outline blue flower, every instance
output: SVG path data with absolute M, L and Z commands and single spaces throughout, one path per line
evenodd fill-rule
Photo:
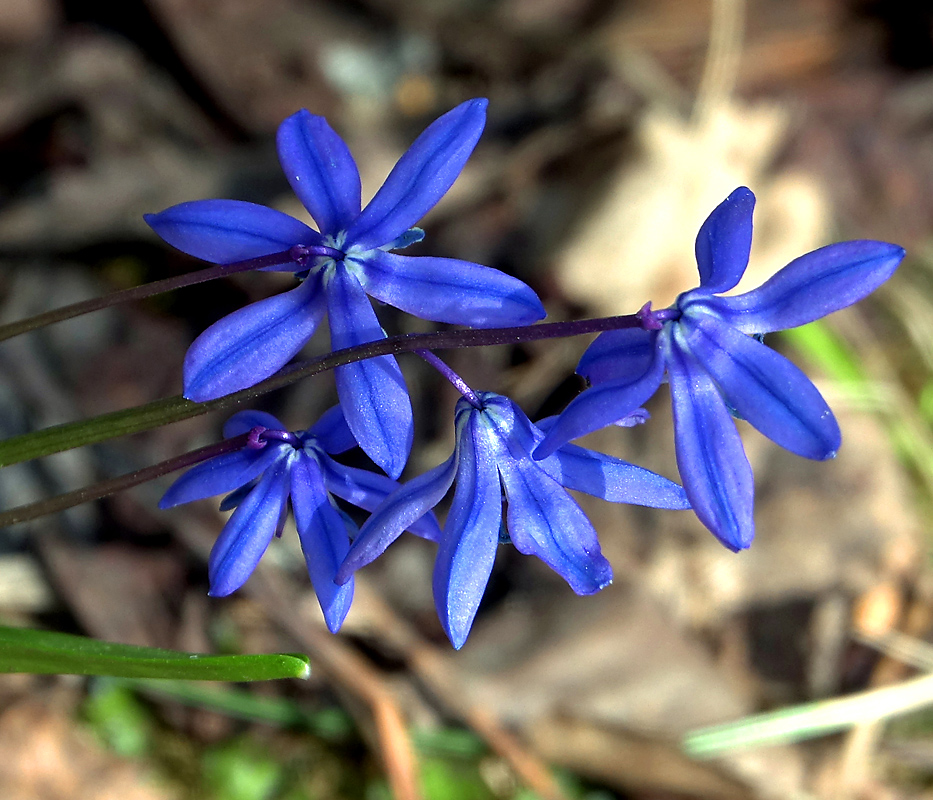
M 439 544 L 433 579 L 434 597 L 440 620 L 454 647 L 459 649 L 465 642 L 491 572 L 498 543 L 509 540 L 520 553 L 537 556 L 566 580 L 574 592 L 581 595 L 594 594 L 612 581 L 612 569 L 602 554 L 595 529 L 577 503 L 563 489 L 575 489 L 610 501 L 673 509 L 690 508 L 681 487 L 654 473 L 612 457 L 568 444 L 546 459 L 534 461 L 529 454 L 545 436 L 509 398 L 488 392 L 477 394 L 482 407 L 474 407 L 464 398 L 458 402 L 455 418 L 456 446 L 453 455 L 444 464 L 404 484 L 382 503 L 363 526 L 336 578 L 347 581 L 355 570 L 377 558 L 406 528 L 440 502 L 455 481 L 456 489 Z M 508 506 L 503 537 L 502 489 Z
M 405 256 L 388 252 L 420 241 L 424 233 L 413 226 L 438 202 L 457 178 L 483 131 L 487 100 L 476 99 L 463 103 L 433 122 L 403 155 L 371 202 L 361 211 L 361 179 L 348 147 L 323 118 L 302 110 L 282 122 L 276 138 L 280 162 L 293 189 L 319 227 L 318 231 L 281 212 L 251 203 L 227 200 L 206 200 L 184 203 L 145 218 L 163 240 L 188 254 L 215 263 L 230 263 L 289 250 L 297 245 L 324 248 L 328 255 L 311 257 L 298 276 L 302 281 L 297 288 L 240 309 L 212 325 L 193 342 L 184 363 L 184 396 L 197 402 L 210 400 L 253 385 L 275 373 L 298 353 L 328 313 L 333 350 L 360 344 L 385 337 L 367 295 L 423 319 L 477 327 L 528 324 L 546 316 L 537 295 L 522 282 L 494 269 L 455 259 Z M 392 477 L 398 477 L 405 465 L 412 441 L 412 411 L 404 379 L 394 356 L 383 356 L 336 368 L 337 389 L 351 430 L 365 452 Z M 294 271 L 292 261 L 274 269 Z
M 228 492 L 220 510 L 235 509 L 212 548 L 208 565 L 211 597 L 226 596 L 245 584 L 274 536 L 282 532 L 290 496 L 299 537 L 309 573 L 330 631 L 337 632 L 347 614 L 353 595 L 352 582 L 339 587 L 334 581 L 335 573 L 349 550 L 350 539 L 358 532 L 355 524 L 335 506 L 334 495 L 370 512 L 398 487 L 397 482 L 380 474 L 341 465 L 327 455 L 346 451 L 356 445 L 339 405 L 326 412 L 312 429 L 297 433 L 287 432 L 276 418 L 264 412 L 246 411 L 234 415 L 224 427 L 225 439 L 249 433 L 248 444 L 242 449 L 211 458 L 187 471 L 167 490 L 159 505 L 162 509 Z M 436 541 L 441 533 L 431 513 L 418 520 L 412 520 L 410 531 Z
M 643 327 L 602 333 L 584 353 L 577 370 L 592 385 L 570 403 L 534 454 L 544 458 L 566 442 L 625 417 L 655 393 L 667 371 L 672 397 L 677 461 L 686 492 L 698 517 L 727 547 L 735 551 L 748 547 L 753 539 L 753 476 L 732 416 L 744 419 L 779 445 L 799 455 L 816 460 L 833 458 L 841 443 L 840 429 L 826 402 L 808 378 L 789 361 L 762 343 L 762 334 L 803 325 L 852 304 L 869 294 L 891 276 L 906 252 L 899 246 L 875 241 L 850 241 L 824 247 L 794 260 L 757 289 L 737 296 L 719 296 L 737 285 L 746 268 L 751 245 L 754 196 L 747 188 L 739 188 L 715 209 L 700 229 L 695 246 L 701 286 L 680 295 L 672 308 L 655 312 L 647 305 L 640 313 Z

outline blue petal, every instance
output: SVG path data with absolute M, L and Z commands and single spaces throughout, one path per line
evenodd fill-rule
M 221 501 L 218 510 L 222 512 L 232 511 L 242 502 L 255 487 L 260 479 L 257 477 L 226 495 Z
M 871 293 L 891 276 L 905 255 L 904 249 L 896 245 L 862 239 L 830 245 L 797 258 L 756 289 L 741 295 L 700 300 L 734 327 L 745 333 L 764 333 L 800 326 L 853 304 Z
M 354 246 L 362 250 L 370 250 L 391 242 L 411 228 L 439 201 L 457 178 L 479 139 L 485 124 L 487 99 L 474 99 L 458 106 L 434 121 L 416 140 L 395 166 L 375 196 L 347 231 L 347 246 Z
M 338 571 L 336 580 L 343 583 L 358 569 L 373 561 L 406 530 L 423 517 L 444 497 L 453 482 L 457 468 L 457 451 L 447 461 L 435 468 L 407 482 L 385 499 L 362 527 L 352 545 L 345 561 Z
M 593 341 L 583 354 L 575 371 L 593 385 L 613 381 L 629 381 L 632 377 L 642 375 L 649 371 L 654 361 L 658 358 L 657 332 L 636 328 L 603 332 Z
M 324 304 L 316 279 L 310 278 L 295 289 L 246 306 L 223 318 L 203 332 L 190 347 L 184 361 L 184 396 L 190 400 L 203 402 L 252 386 L 275 373 L 295 356 L 313 334 L 324 313 Z
M 322 240 L 320 234 L 305 224 L 283 213 L 261 205 L 236 200 L 200 200 L 175 205 L 159 213 L 144 215 L 144 219 L 157 235 L 169 244 L 187 254 L 212 263 L 227 264 L 288 250 L 295 245 L 320 245 Z
M 291 497 L 297 528 L 309 575 L 323 612 L 329 630 L 334 634 L 339 630 L 349 610 L 353 596 L 354 586 L 352 579 L 343 585 L 337 585 L 334 581 L 337 570 L 348 552 L 350 542 L 347 524 L 340 512 L 333 506 L 325 488 L 320 469 L 311 458 L 297 456 L 291 469 Z
M 820 460 L 834 457 L 842 441 L 839 426 L 826 402 L 807 376 L 788 360 L 755 339 L 742 333 L 713 317 L 705 315 L 697 319 L 684 318 L 680 327 L 688 347 L 717 383 L 727 402 L 739 415 L 779 445 L 803 457 Z
M 524 283 L 497 270 L 470 262 L 444 258 L 404 256 L 375 250 L 358 262 L 362 270 L 361 282 L 365 291 L 380 301 L 423 319 L 478 328 L 529 324 L 545 317 L 546 312 L 536 294 Z
M 706 293 L 715 293 L 727 291 L 737 285 L 747 267 L 752 241 L 752 218 L 755 201 L 753 193 L 745 187 L 739 187 L 714 210 L 702 225 L 696 240 L 695 251 L 700 277 L 700 288 Z
M 632 413 L 651 397 L 660 385 L 663 377 L 665 362 L 656 349 L 654 357 L 649 363 L 645 372 L 641 374 L 635 373 L 627 380 L 611 381 L 599 384 L 585 390 L 572 401 L 554 423 L 533 455 L 535 459 L 541 459 L 550 455 L 561 446 L 569 441 L 606 426 L 610 425 Z
M 347 423 L 342 407 L 338 404 L 328 409 L 306 433 L 315 438 L 326 453 L 335 454 L 343 453 L 357 446 L 357 443 Z
M 681 486 L 653 472 L 605 454 L 574 445 L 567 444 L 558 449 L 555 453 L 534 463 L 562 487 L 584 492 L 611 502 L 636 504 L 655 508 L 686 509 L 691 507 Z M 483 399 L 487 409 L 494 409 L 497 426 L 509 432 L 507 443 L 514 459 L 526 458 L 556 421 L 557 417 L 549 417 L 533 425 L 517 405 L 508 398 L 483 393 Z
M 434 568 L 433 585 L 435 603 L 441 624 L 456 650 L 462 647 L 468 635 L 491 573 L 498 544 L 502 513 L 501 489 L 494 450 L 491 446 L 487 424 L 480 414 L 472 413 L 462 427 L 458 442 L 459 462 L 457 472 L 455 493 L 442 535 Z
M 539 462 L 540 466 L 566 488 L 581 491 L 614 503 L 625 503 L 657 508 L 681 510 L 691 508 L 683 487 L 651 471 L 602 453 L 566 443 L 551 456 Z
M 394 356 L 379 356 L 339 367 L 335 371 L 337 390 L 349 427 L 360 446 L 372 460 L 393 478 L 398 478 L 405 466 L 413 439 L 413 424 L 411 404 L 403 375 Z M 356 278 L 352 276 L 342 262 L 335 265 L 326 287 L 332 347 L 337 350 L 379 339 L 385 336 L 369 301 Z
M 665 337 L 665 347 L 670 379 L 675 435 L 675 449 L 678 466 L 687 495 L 697 516 L 725 546 L 734 551 L 749 547 L 754 535 L 753 508 L 753 476 L 737 430 L 713 380 L 693 359 Z
M 285 430 L 284 425 L 270 413 L 254 410 L 245 410 L 236 413 L 226 422 L 223 428 L 223 435 L 226 439 L 235 437 L 249 432 L 256 427 L 262 427 L 272 430 Z
M 356 164 L 346 144 L 322 117 L 314 115 L 303 109 L 283 121 L 277 132 L 277 146 L 280 163 L 293 190 L 318 225 L 321 233 L 333 235 L 347 227 L 359 213 L 361 208 L 361 184 Z
M 164 510 L 182 504 L 231 492 L 256 478 L 278 459 L 283 457 L 283 452 L 272 443 L 259 450 L 245 448 L 216 456 L 193 467 L 175 481 L 159 501 L 159 508 Z
M 364 510 L 372 512 L 381 505 L 390 494 L 400 488 L 399 482 L 375 472 L 346 466 L 324 457 L 321 462 L 326 487 L 329 492 Z M 429 512 L 406 528 L 412 533 L 432 541 L 439 541 L 441 533 L 433 512 Z
M 221 597 L 228 595 L 244 584 L 254 570 L 277 530 L 288 497 L 288 459 L 282 459 L 266 471 L 256 487 L 239 505 L 225 526 L 210 553 L 208 568 L 211 597 Z
M 507 527 L 512 542 L 520 552 L 538 557 L 565 579 L 575 593 L 582 595 L 594 594 L 612 581 L 612 568 L 601 553 L 596 531 L 582 510 L 554 479 L 549 476 L 526 455 L 522 458 L 515 458 L 506 447 L 500 447 L 496 459 L 508 502 Z

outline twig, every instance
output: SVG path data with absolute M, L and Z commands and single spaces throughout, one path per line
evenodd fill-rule
M 357 602 L 367 609 L 371 621 L 378 629 L 382 639 L 402 654 L 412 670 L 445 707 L 485 740 L 489 747 L 506 761 L 523 783 L 545 800 L 568 800 L 567 796 L 558 785 L 547 765 L 510 732 L 506 730 L 489 710 L 471 704 L 458 676 L 445 657 L 410 625 L 399 617 L 366 582 L 364 577 L 357 573 L 355 591 Z
M 396 800 L 421 800 L 416 762 L 402 712 L 396 699 L 377 670 L 342 639 L 327 632 L 321 623 L 302 614 L 300 603 L 296 601 L 289 576 L 266 562 L 260 565 L 244 588 L 247 593 L 261 603 L 266 612 L 306 650 L 311 660 L 313 669 L 318 669 L 335 685 L 364 703 L 369 708 L 390 786 Z M 211 537 L 195 531 L 189 522 L 177 527 L 175 532 L 193 550 L 206 559 L 212 543 Z

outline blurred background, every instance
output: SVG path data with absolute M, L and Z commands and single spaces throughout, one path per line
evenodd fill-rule
M 517 275 L 539 292 L 553 320 L 636 311 L 647 299 L 661 307 L 697 283 L 692 242 L 705 215 L 739 184 L 757 193 L 756 238 L 744 288 L 756 285 L 793 257 L 835 240 L 871 237 L 900 243 L 910 255 L 894 279 L 866 301 L 819 324 L 768 339 L 813 376 L 839 417 L 845 445 L 832 463 L 806 463 L 742 427 L 757 483 L 757 540 L 745 554 L 730 554 L 689 514 L 613 506 L 584 498 L 617 579 L 596 597 L 578 598 L 542 564 L 503 547 L 469 642 L 455 654 L 436 621 L 430 589 L 433 546 L 406 536 L 361 575 L 355 605 L 339 638 L 326 634 L 291 524 L 244 589 L 223 601 L 207 598 L 205 555 L 224 522 L 214 502 L 159 513 L 155 505 L 169 480 L 0 533 L 0 615 L 2 621 L 197 652 L 307 652 L 315 669 L 311 680 L 245 686 L 180 686 L 18 675 L 0 677 L 0 793 L 8 800 L 43 798 L 272 800 L 413 797 L 473 800 L 552 798 L 884 798 L 929 796 L 933 785 L 933 693 L 913 698 L 914 711 L 882 726 L 865 721 L 830 737 L 691 759 L 680 746 L 685 732 L 764 711 L 898 683 L 933 666 L 922 645 L 933 630 L 933 572 L 928 558 L 933 456 L 933 5 L 903 0 L 236 0 L 0 0 L 0 317 L 3 322 L 200 266 L 156 240 L 141 216 L 185 200 L 220 197 L 254 201 L 304 216 L 278 168 L 273 139 L 278 122 L 301 107 L 326 116 L 355 152 L 368 198 L 416 134 L 436 116 L 470 96 L 490 98 L 487 130 L 459 182 L 425 221 L 424 252 L 479 261 Z M 246 274 L 60 324 L 0 344 L 0 433 L 3 437 L 179 394 L 184 349 L 202 329 L 239 306 L 291 286 L 289 275 Z M 224 417 L 213 415 L 2 471 L 0 505 L 6 508 L 121 474 L 217 440 Z M 588 339 L 446 353 L 472 387 L 508 393 L 534 418 L 557 412 L 582 387 L 572 371 Z M 413 358 L 402 357 L 416 409 L 416 444 L 408 476 L 440 463 L 451 451 L 453 390 Z M 649 425 L 594 433 L 586 444 L 676 477 L 668 399 L 663 391 L 651 401 Z M 326 374 L 266 397 L 262 407 L 301 430 L 336 399 Z M 384 307 L 378 313 L 391 334 L 431 328 Z M 328 339 L 321 331 L 305 353 L 324 353 Z

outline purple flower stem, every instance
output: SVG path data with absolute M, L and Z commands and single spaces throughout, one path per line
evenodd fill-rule
M 218 455 L 246 447 L 249 434 L 242 435 L 211 444 L 142 469 L 80 489 L 36 502 L 15 507 L 0 513 L 0 529 L 19 523 L 62 511 L 84 503 L 96 500 L 152 480 L 175 471 L 183 469 Z
M 419 356 L 431 365 L 447 379 L 474 408 L 481 409 L 482 405 L 478 397 L 465 381 L 445 363 L 429 350 L 420 349 L 413 351 Z
M 327 247 L 296 246 L 287 251 L 229 264 L 219 265 L 148 283 L 56 309 L 31 317 L 0 326 L 0 341 L 55 323 L 123 303 L 140 300 L 159 294 L 238 273 L 279 265 L 293 261 L 300 270 L 308 258 L 320 255 L 331 256 L 337 251 Z
M 66 446 L 9 461 L 10 464 L 36 457 L 151 429 L 216 410 L 232 407 L 273 390 L 342 365 L 381 355 L 415 352 L 442 372 L 470 403 L 479 408 L 478 398 L 466 383 L 427 348 L 445 349 L 498 345 L 580 335 L 618 329 L 643 327 L 643 320 L 638 314 L 505 328 L 455 330 L 433 333 L 396 336 L 337 351 L 284 369 L 274 376 L 250 388 L 204 403 L 196 403 L 177 397 L 157 401 L 129 411 L 136 412 L 147 410 L 153 413 L 139 415 L 141 421 L 128 425 L 121 419 L 129 412 L 123 411 L 97 417 L 98 422 L 109 416 L 122 422 L 112 426 L 112 433 L 72 441 Z M 223 453 L 249 445 L 252 432 L 198 449 L 146 468 L 75 491 L 0 512 L 0 528 L 61 511 L 132 487 Z M 277 432 L 255 430 L 253 448 L 267 438 L 286 440 Z M 70 427 L 68 423 L 45 430 L 52 432 Z
M 409 334 L 387 338 L 340 350 L 306 361 L 296 363 L 252 387 L 204 403 L 196 403 L 179 396 L 160 399 L 140 406 L 9 438 L 3 442 L 4 452 L 0 459 L 0 468 L 71 449 L 149 430 L 213 411 L 230 409 L 300 380 L 340 366 L 376 356 L 426 350 L 502 345 L 545 339 L 580 335 L 618 329 L 643 327 L 642 319 L 633 314 L 621 316 L 503 328 L 449 330 L 433 333 Z

